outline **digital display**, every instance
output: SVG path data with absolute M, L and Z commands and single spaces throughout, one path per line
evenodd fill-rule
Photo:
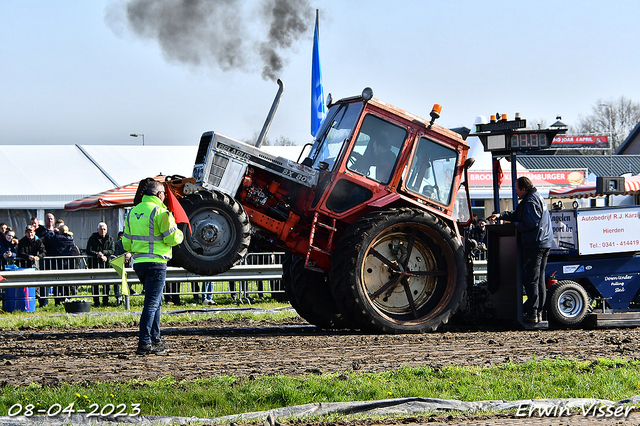
M 549 148 L 550 144 L 550 141 L 546 133 L 514 133 L 511 138 L 510 146 L 511 150 L 523 150 L 542 149 Z

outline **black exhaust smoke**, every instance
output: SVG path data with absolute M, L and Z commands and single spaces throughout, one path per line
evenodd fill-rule
M 216 66 L 225 71 L 238 69 L 247 72 L 260 71 L 265 80 L 276 80 L 286 62 L 285 55 L 301 37 L 312 38 L 310 28 L 313 24 L 313 11 L 307 0 L 265 0 L 259 3 L 251 1 L 245 2 L 238 0 L 129 0 L 125 6 L 126 19 L 133 32 L 141 38 L 157 40 L 167 60 L 197 66 Z

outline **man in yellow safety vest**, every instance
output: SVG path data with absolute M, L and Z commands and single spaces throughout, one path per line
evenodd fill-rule
M 177 228 L 173 215 L 166 207 L 163 202 L 166 197 L 165 186 L 159 181 L 150 181 L 145 188 L 141 202 L 130 211 L 126 219 L 124 233 L 122 240 L 124 250 L 131 251 L 134 262 L 134 269 L 143 286 L 145 292 L 144 305 L 141 315 L 139 327 L 139 343 L 136 351 L 138 355 L 154 354 L 161 355 L 167 353 L 167 346 L 161 341 L 160 330 L 160 320 L 163 289 L 165 285 L 167 262 L 171 257 L 172 251 L 171 247 L 180 244 L 183 240 L 183 233 Z

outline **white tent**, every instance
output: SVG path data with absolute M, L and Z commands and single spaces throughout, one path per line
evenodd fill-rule
M 62 218 L 74 234 L 75 241 L 79 248 L 84 249 L 89 236 L 96 231 L 98 222 L 104 221 L 108 224 L 110 233 L 115 236 L 123 221 L 122 209 L 73 212 L 64 211 L 64 204 L 81 198 L 162 173 L 174 175 L 191 176 L 198 146 L 182 146 L 62 145 L 0 145 L 0 153 L 3 159 L 3 175 L 6 181 L 0 188 L 0 222 L 5 222 L 14 229 L 18 238 L 23 236 L 24 228 L 32 216 L 36 216 L 42 221 L 46 212 L 51 212 L 58 218 Z
M 116 145 L 0 145 L 0 153 L 3 158 L 3 175 L 6 180 L 0 188 L 0 221 L 14 228 L 19 239 L 23 236 L 24 228 L 32 216 L 36 216 L 42 221 L 46 212 L 51 212 L 58 218 L 63 218 L 73 233 L 78 248 L 84 249 L 89 236 L 96 231 L 98 222 L 107 222 L 109 233 L 115 236 L 123 223 L 123 209 L 104 209 L 92 211 L 64 211 L 64 205 L 78 199 L 162 174 L 191 177 L 198 146 Z M 302 146 L 263 146 L 264 151 L 290 159 L 297 160 Z
M 65 203 L 93 194 L 163 173 L 191 176 L 197 148 L 196 146 L 143 146 L 97 145 L 86 146 L 72 145 L 0 145 L 0 150 L 3 160 L 3 176 L 7 179 L 0 190 L 0 209 L 63 209 Z

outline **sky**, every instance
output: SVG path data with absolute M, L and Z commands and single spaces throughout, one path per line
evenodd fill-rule
M 637 18 L 640 5 L 636 0 L 596 2 L 554 0 L 524 1 L 289 0 L 283 5 L 296 8 L 298 18 L 284 42 L 275 39 L 282 26 L 271 26 L 273 7 L 282 12 L 283 0 L 190 0 L 199 8 L 180 11 L 181 2 L 172 0 L 64 0 L 7 0 L 0 2 L 0 144 L 99 144 L 140 145 L 144 141 L 129 134 L 144 134 L 145 145 L 197 145 L 203 132 L 212 130 L 240 140 L 250 139 L 260 131 L 278 88 L 273 78 L 282 78 L 286 88 L 268 136 L 272 140 L 283 136 L 300 145 L 310 142 L 311 57 L 315 11 L 319 9 L 320 53 L 325 96 L 330 92 L 334 100 L 360 94 L 365 87 L 372 87 L 375 97 L 426 119 L 434 103 L 442 104 L 442 114 L 437 123 L 446 127 L 472 126 L 476 117 L 497 112 L 552 124 L 559 114 L 565 124 L 573 125 L 599 102 L 624 97 L 640 103 L 640 55 L 636 50 L 640 34 Z M 276 55 L 275 65 L 265 74 L 265 49 Z

